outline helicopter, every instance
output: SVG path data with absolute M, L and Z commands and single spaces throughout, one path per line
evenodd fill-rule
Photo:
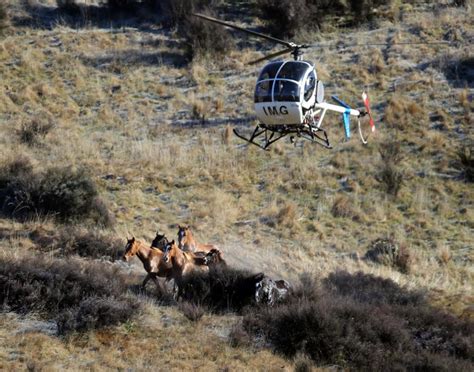
M 285 46 L 283 50 L 268 55 L 249 63 L 253 65 L 271 59 L 262 69 L 256 82 L 254 98 L 254 108 L 259 122 L 249 138 L 241 134 L 236 129 L 232 130 L 236 136 L 249 143 L 266 150 L 274 143 L 290 134 L 291 143 L 295 143 L 295 136 L 303 138 L 329 149 L 333 148 L 326 131 L 322 126 L 326 113 L 330 111 L 341 114 L 346 141 L 351 138 L 351 117 L 356 118 L 359 136 L 362 143 L 367 145 L 369 134 L 375 132 L 375 124 L 370 107 L 370 101 L 366 92 L 362 93 L 364 109 L 360 110 L 352 108 L 346 103 L 336 96 L 331 96 L 335 104 L 326 102 L 324 84 L 318 77 L 315 66 L 310 62 L 302 59 L 304 49 L 324 46 L 320 44 L 298 44 L 280 39 L 254 31 L 205 15 L 193 12 L 192 15 L 228 28 L 232 28 Z M 452 44 L 446 41 L 429 42 L 369 43 L 373 45 L 442 44 Z M 368 133 L 362 129 L 361 119 L 367 116 L 370 129 Z M 273 60 L 272 59 L 289 53 L 293 56 L 293 60 Z M 354 44 L 358 45 L 369 45 L 369 44 Z
M 285 49 L 251 62 L 252 65 L 289 53 L 293 56 L 293 60 L 281 60 L 271 61 L 264 66 L 260 73 L 256 84 L 254 98 L 254 106 L 257 118 L 259 122 L 249 139 L 233 128 L 234 134 L 245 141 L 266 150 L 274 143 L 290 134 L 292 144 L 295 140 L 295 136 L 303 138 L 329 149 L 332 149 L 326 130 L 321 127 L 327 111 L 332 111 L 342 114 L 345 136 L 347 140 L 351 137 L 350 116 L 357 118 L 358 124 L 358 130 L 362 143 L 367 144 L 368 136 L 363 134 L 361 124 L 361 118 L 368 115 L 371 131 L 375 132 L 375 125 L 370 108 L 370 102 L 366 92 L 362 94 L 365 110 L 358 110 L 351 107 L 336 96 L 331 97 L 338 104 L 332 104 L 325 101 L 324 95 L 325 91 L 323 82 L 319 80 L 314 64 L 302 59 L 303 49 L 313 47 L 307 44 L 296 44 L 250 30 L 198 13 L 192 13 L 196 17 L 231 28 L 284 45 Z

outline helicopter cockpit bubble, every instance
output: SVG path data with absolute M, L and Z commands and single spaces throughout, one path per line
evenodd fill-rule
M 266 65 L 262 70 L 259 76 L 258 81 L 260 81 L 270 79 L 274 79 L 284 62 L 282 61 L 278 61 L 280 62 L 272 62 Z
M 277 78 L 282 79 L 286 79 L 293 80 L 298 82 L 302 80 L 305 74 L 308 70 L 313 67 L 307 62 L 303 61 L 287 61 L 280 69 L 278 73 Z

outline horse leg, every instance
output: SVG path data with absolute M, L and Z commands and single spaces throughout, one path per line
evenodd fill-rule
M 149 281 L 151 277 L 150 273 L 149 272 L 143 281 L 142 284 L 142 289 L 144 290 L 148 281 Z
M 161 294 L 167 293 L 166 292 L 166 288 L 164 288 L 162 284 L 156 276 L 152 276 L 152 279 L 156 285 Z

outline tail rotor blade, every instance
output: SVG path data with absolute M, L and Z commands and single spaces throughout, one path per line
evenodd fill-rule
M 369 123 L 372 132 L 375 132 L 375 124 L 373 118 L 371 114 L 370 107 L 370 102 L 367 94 L 365 93 L 367 92 L 363 92 L 362 96 L 365 108 L 366 108 L 367 113 L 369 116 Z

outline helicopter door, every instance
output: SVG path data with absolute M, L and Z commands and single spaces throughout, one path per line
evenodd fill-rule
M 255 103 L 268 102 L 272 102 L 272 100 L 273 80 L 265 80 L 259 82 L 256 87 L 255 94 L 255 100 L 254 98 Z
M 315 101 L 315 93 L 316 85 L 317 81 L 316 76 L 314 69 L 305 77 L 304 82 L 304 92 L 303 101 L 302 105 L 304 109 L 309 109 L 314 105 Z

